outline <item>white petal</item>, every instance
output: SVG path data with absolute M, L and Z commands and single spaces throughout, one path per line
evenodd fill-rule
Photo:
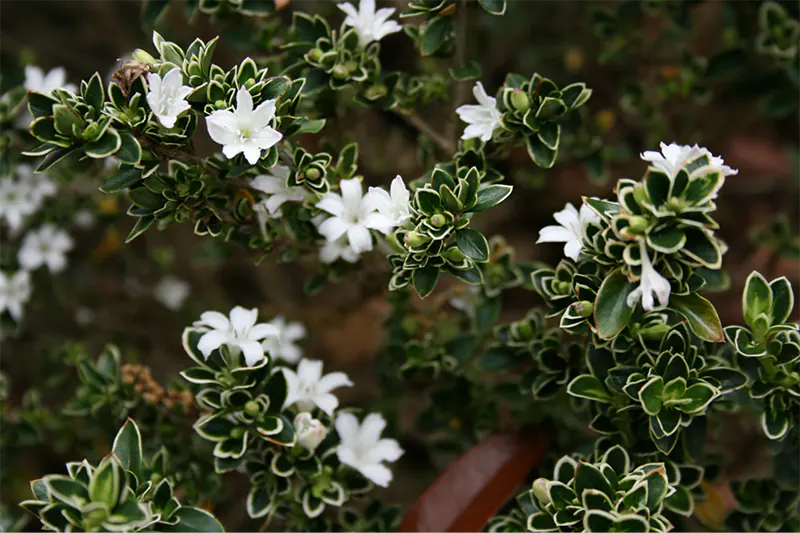
M 253 113 L 253 129 L 259 130 L 269 125 L 270 121 L 274 118 L 276 109 L 276 100 L 272 99 L 273 100 L 267 100 L 263 102 L 257 107 Z
M 257 324 L 251 328 L 248 335 L 248 338 L 254 340 L 260 340 L 269 337 L 278 337 L 280 333 L 279 329 L 273 325 L 269 324 Z
M 238 344 L 242 351 L 247 366 L 255 366 L 265 358 L 263 348 L 259 342 L 254 340 L 249 340 L 247 341 L 240 341 Z
M 268 194 L 275 194 L 283 191 L 286 187 L 286 181 L 271 175 L 259 175 L 254 178 L 250 186 L 255 189 Z
M 358 471 L 367 478 L 380 487 L 387 487 L 393 478 L 392 473 L 388 468 L 380 464 L 371 464 L 369 465 L 363 465 L 358 468 Z
M 199 321 L 214 329 L 227 331 L 230 327 L 230 323 L 227 317 L 222 313 L 215 311 L 208 311 L 201 314 Z
M 255 165 L 261 157 L 261 149 L 258 144 L 250 142 L 244 145 L 243 151 L 245 158 L 251 165 Z
M 394 221 L 383 214 L 379 213 L 372 213 L 367 216 L 363 223 L 364 227 L 377 230 L 386 235 L 389 235 L 394 227 Z
M 237 91 L 237 108 L 236 113 L 239 117 L 247 119 L 253 112 L 253 102 L 252 97 L 246 88 L 242 87 Z
M 230 320 L 231 326 L 237 333 L 241 334 L 247 331 L 254 326 L 257 320 L 258 310 L 255 308 L 249 310 L 237 305 L 232 310 L 230 314 Z
M 561 226 L 546 226 L 540 230 L 538 239 L 535 243 L 556 242 L 567 242 L 575 238 L 573 232 Z
M 342 443 L 346 446 L 350 443 L 354 443 L 358 440 L 359 430 L 359 423 L 357 418 L 351 413 L 340 413 L 337 417 L 335 423 L 335 427 Z
M 373 449 L 373 455 L 381 461 L 394 462 L 402 456 L 404 452 L 397 441 L 393 439 L 380 439 Z
M 237 140 L 237 136 L 236 132 L 237 126 L 237 121 L 236 117 L 232 112 L 225 110 L 220 110 L 214 112 L 206 118 L 206 123 L 209 135 L 214 142 L 221 145 L 228 145 Z
M 397 175 L 391 184 L 391 199 L 393 203 L 404 204 L 408 204 L 410 197 L 410 193 L 405 183 L 400 175 Z
M 333 394 L 327 393 L 322 394 L 317 394 L 314 398 L 314 403 L 324 412 L 330 416 L 332 416 L 335 410 L 339 404 L 338 399 Z
M 268 126 L 259 131 L 253 136 L 252 141 L 262 149 L 268 149 L 278 143 L 282 138 L 282 134 L 273 128 Z
M 327 212 L 336 217 L 345 217 L 345 206 L 341 196 L 335 193 L 329 193 L 322 198 L 316 205 L 317 208 Z
M 218 330 L 214 330 L 204 334 L 198 342 L 198 348 L 206 359 L 210 356 L 211 352 L 218 348 L 223 344 L 227 342 L 228 338 L 226 334 Z
M 564 210 L 556 212 L 553 216 L 558 223 L 566 228 L 570 229 L 579 224 L 579 214 L 576 208 L 570 203 L 566 203 Z
M 362 187 L 361 180 L 355 178 L 344 180 L 340 181 L 340 187 L 342 198 L 346 212 L 356 213 L 359 209 L 362 197 Z
M 364 447 L 372 447 L 379 441 L 381 433 L 382 433 L 386 426 L 386 420 L 378 413 L 371 413 L 366 416 L 361 426 L 359 440 Z
M 297 369 L 297 373 L 300 380 L 307 383 L 318 383 L 322 377 L 323 361 L 304 359 L 300 361 Z
M 330 242 L 338 240 L 341 236 L 345 234 L 351 226 L 341 218 L 336 217 L 332 217 L 327 219 L 320 225 L 318 230 L 322 236 L 326 238 L 326 240 Z
M 573 238 L 567 242 L 564 248 L 564 253 L 566 257 L 568 257 L 577 262 L 580 252 L 582 249 L 582 243 L 577 239 Z
M 317 390 L 322 393 L 328 393 L 337 388 L 344 386 L 353 386 L 353 384 L 345 373 L 341 372 L 332 372 L 322 377 L 319 381 L 317 386 Z
M 341 463 L 355 468 L 358 466 L 358 458 L 356 455 L 354 450 L 346 446 L 340 445 L 337 449 L 337 457 Z M 338 429 L 338 418 L 337 420 L 337 431 Z
M 372 238 L 367 228 L 363 225 L 352 225 L 347 230 L 347 234 L 350 247 L 352 250 L 358 253 L 363 253 L 372 250 L 373 246 Z

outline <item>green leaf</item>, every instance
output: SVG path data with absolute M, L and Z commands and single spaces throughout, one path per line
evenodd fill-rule
M 142 454 L 142 446 L 141 435 L 138 427 L 132 419 L 128 418 L 123 426 L 116 436 L 113 443 L 112 450 L 117 457 L 124 468 L 130 471 L 140 480 L 144 480 L 144 470 Z
M 118 151 L 114 155 L 119 159 L 121 163 L 129 165 L 138 165 L 142 156 L 142 149 L 137 139 L 129 133 L 125 132 L 120 134 L 121 138 L 121 145 Z
M 284 132 L 287 137 L 290 136 L 308 133 L 319 133 L 324 127 L 326 122 L 325 119 L 310 119 L 303 117 L 294 119 L 285 129 Z
M 162 526 L 164 531 L 185 532 L 209 532 L 211 533 L 224 532 L 224 529 L 217 519 L 210 513 L 204 510 L 192 507 L 182 506 L 175 511 L 171 518 L 172 520 L 177 519 L 177 523 L 173 525 L 169 524 Z
M 113 155 L 116 151 L 120 149 L 122 141 L 119 133 L 114 128 L 109 128 L 103 135 L 103 136 L 95 141 L 89 143 L 85 146 L 84 150 L 87 156 L 97 159 L 101 159 Z
M 103 85 L 100 75 L 96 72 L 90 79 L 87 86 L 85 94 L 83 95 L 85 102 L 95 110 L 95 116 L 99 116 L 100 112 L 102 111 L 105 97 Z
M 479 369 L 489 372 L 499 372 L 509 370 L 520 364 L 520 360 L 513 351 L 503 346 L 492 346 L 482 355 L 478 358 L 476 364 Z
M 634 310 L 626 304 L 628 296 L 635 288 L 635 284 L 629 282 L 620 269 L 616 269 L 605 278 L 598 292 L 594 305 L 594 317 L 598 336 L 602 339 L 611 339 L 617 336 L 629 323 Z
M 555 119 L 563 115 L 568 109 L 567 107 L 561 99 L 548 96 L 544 98 L 535 115 L 537 120 L 542 122 Z
M 440 272 L 438 268 L 433 266 L 428 266 L 415 270 L 412 275 L 412 281 L 414 288 L 420 297 L 424 298 L 432 292 L 437 284 Z
M 570 395 L 595 401 L 606 403 L 610 403 L 611 397 L 604 386 L 597 377 L 587 374 L 579 376 L 572 380 L 568 386 L 567 391 Z
M 74 137 L 73 128 L 74 126 L 79 132 L 83 124 L 83 119 L 66 105 L 58 104 L 53 106 L 54 118 L 54 127 L 58 133 L 65 137 Z
M 164 197 L 158 194 L 153 193 L 145 187 L 138 187 L 129 191 L 129 196 L 132 203 L 137 206 L 145 209 L 156 210 L 162 207 L 166 201 Z
M 679 410 L 688 414 L 694 414 L 702 412 L 714 398 L 718 396 L 717 390 L 713 387 L 703 382 L 693 384 L 687 388 L 683 396 L 683 400 L 690 400 L 686 403 L 682 403 L 674 406 L 674 408 Z
M 664 383 L 661 376 L 654 376 L 639 390 L 639 399 L 643 409 L 648 415 L 655 416 L 661 410 L 663 389 L 664 389 Z
M 473 212 L 479 212 L 484 211 L 504 201 L 513 191 L 513 186 L 501 184 L 493 184 L 478 190 L 477 195 L 477 203 L 469 210 Z
M 703 340 L 710 342 L 720 343 L 725 341 L 723 329 L 718 315 L 715 308 L 708 300 L 697 294 L 693 293 L 686 295 L 672 295 L 670 302 L 670 307 L 687 319 L 689 325 L 693 333 Z
M 463 229 L 456 232 L 456 243 L 459 249 L 468 257 L 479 262 L 488 262 L 490 251 L 488 242 L 484 235 L 480 232 L 472 229 Z
M 682 486 L 676 486 L 673 494 L 665 500 L 665 505 L 668 509 L 681 515 L 688 517 L 692 515 L 694 511 L 694 499 L 688 489 Z
M 451 17 L 445 17 L 437 16 L 428 21 L 422 32 L 421 43 L 421 55 L 426 56 L 434 54 L 440 50 L 452 33 L 453 27 Z
M 482 70 L 480 64 L 476 61 L 471 61 L 468 65 L 450 69 L 449 71 L 452 78 L 458 81 L 462 81 L 474 79 L 480 79 L 482 76 Z
M 28 107 L 31 113 L 35 118 L 50 117 L 54 115 L 53 106 L 59 102 L 52 97 L 36 92 L 28 92 Z
M 506 0 L 479 0 L 479 3 L 484 10 L 493 15 L 497 16 L 501 16 L 505 14 L 506 8 Z
M 120 493 L 121 474 L 118 461 L 113 457 L 106 457 L 94 471 L 89 486 L 89 494 L 91 501 L 104 503 L 108 509 L 112 509 L 116 506 Z
M 35 120 L 29 125 L 29 130 L 34 137 L 43 142 L 55 141 L 58 137 L 58 133 L 55 127 L 55 120 L 51 117 L 43 117 Z
M 753 271 L 747 278 L 743 294 L 742 308 L 745 321 L 752 328 L 758 315 L 763 313 L 770 317 L 773 304 L 773 295 L 769 284 L 763 276 L 758 271 Z
M 657 231 L 648 233 L 646 239 L 648 245 L 657 251 L 662 253 L 669 254 L 675 253 L 683 247 L 687 239 L 685 233 L 679 229 L 675 228 L 668 228 Z
M 148 215 L 139 218 L 134 226 L 126 238 L 125 243 L 129 243 L 137 237 L 143 233 L 155 222 L 155 217 Z
M 430 189 L 419 189 L 416 193 L 416 198 L 420 211 L 429 216 L 433 215 L 441 211 L 442 207 L 441 199 L 438 193 Z
M 776 440 L 782 439 L 789 430 L 790 425 L 790 421 L 787 413 L 773 409 L 766 409 L 762 414 L 760 419 L 762 428 L 769 439 Z
M 539 140 L 552 150 L 557 150 L 559 143 L 561 126 L 556 123 L 553 122 L 542 125 L 537 133 Z
M 551 168 L 556 161 L 557 151 L 551 149 L 541 141 L 535 133 L 526 137 L 526 145 L 527 151 L 530 157 L 535 164 L 543 168 Z
M 598 468 L 592 464 L 580 461 L 575 473 L 574 487 L 575 493 L 582 496 L 583 492 L 588 489 L 592 489 L 600 491 L 610 498 L 614 498 L 614 490 L 611 484 L 608 480 Z
M 794 296 L 791 284 L 786 277 L 781 277 L 772 281 L 769 285 L 773 297 L 771 313 L 772 321 L 771 325 L 777 325 L 782 324 L 789 319 L 794 303 Z
M 106 180 L 100 187 L 100 191 L 107 193 L 114 193 L 128 188 L 142 180 L 142 171 L 131 166 L 122 165 L 115 174 Z
M 684 229 L 686 240 L 680 251 L 701 265 L 711 269 L 719 269 L 721 266 L 721 251 L 714 237 L 708 231 L 693 227 L 689 227 Z
M 613 531 L 618 532 L 628 532 L 637 533 L 650 530 L 650 526 L 646 518 L 636 515 L 624 515 L 616 518 L 613 528 Z
M 588 510 L 585 515 L 583 521 L 583 526 L 585 531 L 593 533 L 596 532 L 610 532 L 614 523 L 614 515 L 608 512 L 600 510 Z M 642 529 L 642 531 L 646 531 L 646 529 Z

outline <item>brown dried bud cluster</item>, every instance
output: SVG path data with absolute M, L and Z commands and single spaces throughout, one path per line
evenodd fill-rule
M 121 367 L 123 384 L 133 385 L 134 391 L 147 403 L 154 406 L 161 405 L 170 410 L 178 406 L 182 407 L 183 412 L 190 413 L 194 405 L 194 397 L 190 390 L 166 390 L 152 377 L 150 368 L 142 365 L 127 363 Z

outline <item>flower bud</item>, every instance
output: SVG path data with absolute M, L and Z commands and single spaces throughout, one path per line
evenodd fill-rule
M 304 172 L 306 178 L 313 181 L 318 179 L 321 177 L 321 173 L 319 169 L 313 167 Z
M 244 83 L 244 87 L 248 89 L 255 85 L 255 83 L 256 83 L 254 79 L 246 79 Z
M 406 234 L 404 239 L 406 244 L 410 247 L 415 248 L 423 245 L 427 243 L 429 239 L 425 236 L 418 232 L 413 230 Z
M 575 311 L 578 315 L 582 317 L 586 317 L 590 316 L 593 312 L 593 303 L 588 301 L 580 301 L 573 304 L 572 305 Z
M 233 438 L 241 438 L 246 433 L 246 429 L 243 427 L 237 426 L 230 430 L 230 436 Z
M 567 293 L 570 289 L 571 287 L 571 283 L 566 281 L 561 281 L 556 283 L 554 287 L 559 294 L 563 294 Z
M 527 94 L 519 88 L 515 88 L 512 93 L 511 102 L 514 108 L 518 111 L 523 113 L 527 111 L 530 107 L 530 100 Z
M 444 215 L 440 214 L 434 214 L 430 219 L 430 223 L 435 227 L 439 228 L 445 225 L 447 221 Z
M 136 49 L 132 55 L 132 59 L 144 63 L 148 63 L 152 64 L 158 62 L 151 54 L 144 50 L 140 49 Z
M 227 108 L 227 103 L 223 100 L 217 100 L 214 102 L 214 106 L 218 109 L 223 109 Z
M 349 76 L 350 72 L 345 65 L 338 64 L 333 67 L 332 74 L 334 78 L 339 79 L 345 79 Z
M 630 223 L 629 228 L 628 228 L 630 232 L 640 234 L 644 232 L 650 226 L 649 221 L 645 217 L 636 215 L 638 216 L 633 216 L 629 219 Z
M 312 61 L 317 62 L 320 60 L 324 53 L 320 48 L 312 48 L 308 53 L 308 59 Z
M 250 417 L 254 417 L 258 415 L 260 411 L 260 406 L 256 401 L 250 400 L 245 404 L 244 409 L 245 413 Z
M 443 252 L 442 255 L 444 257 L 448 260 L 454 263 L 461 263 L 466 257 L 464 253 L 456 246 L 452 246 Z
M 666 333 L 670 330 L 670 326 L 666 324 L 656 324 L 639 330 L 639 333 L 644 340 L 649 340 L 653 341 L 657 340 L 661 340 Z
M 372 100 L 380 98 L 387 94 L 387 90 L 386 86 L 381 84 L 377 84 L 370 87 L 366 90 L 365 95 L 368 99 Z
M 325 438 L 328 430 L 320 421 L 315 419 L 308 412 L 304 412 L 298 414 L 295 418 L 294 422 L 299 444 L 308 450 L 313 452 Z
M 550 503 L 551 501 L 547 487 L 548 480 L 544 478 L 539 478 L 534 481 L 532 489 L 537 499 L 543 507 Z

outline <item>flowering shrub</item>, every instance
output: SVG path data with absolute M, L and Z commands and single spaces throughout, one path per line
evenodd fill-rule
M 32 481 L 22 516 L 10 500 L 1 501 L 4 530 L 31 524 L 55 531 L 213 531 L 248 526 L 302 531 L 341 530 L 642 531 L 692 528 L 697 520 L 714 529 L 789 531 L 799 528 L 800 328 L 794 318 L 794 290 L 788 278 L 748 272 L 741 299 L 742 325 L 726 324 L 707 293 L 729 289 L 717 211 L 725 183 L 746 175 L 684 134 L 681 142 L 658 142 L 660 108 L 689 97 L 706 103 L 712 74 L 751 55 L 771 72 L 773 86 L 758 96 L 768 117 L 784 117 L 796 110 L 797 44 L 800 26 L 792 10 L 770 1 L 760 4 L 754 36 L 709 58 L 687 55 L 653 95 L 637 79 L 627 85 L 619 105 L 646 126 L 639 159 L 600 140 L 606 115 L 590 120 L 593 84 L 536 72 L 482 76 L 483 57 L 468 62 L 466 47 L 476 20 L 485 25 L 528 7 L 500 0 L 414 0 L 400 13 L 369 0 L 328 8 L 268 0 L 192 0 L 186 8 L 221 24 L 253 24 L 261 37 L 227 70 L 214 56 L 221 38 L 180 44 L 153 30 L 152 45 L 134 51 L 106 81 L 99 72 L 72 86 L 64 70 L 26 66 L 22 85 L 2 87 L 0 175 L 0 307 L 3 342 L 25 342 L 35 302 L 52 298 L 60 307 L 68 304 L 57 278 L 82 268 L 85 283 L 97 273 L 88 266 L 123 244 L 112 232 L 88 255 L 81 236 L 99 220 L 110 229 L 115 205 L 127 205 L 129 268 L 158 273 L 151 295 L 171 313 L 180 313 L 204 292 L 170 272 L 174 257 L 135 247 L 171 225 L 189 227 L 219 264 L 235 264 L 235 256 L 298 265 L 307 311 L 337 284 L 353 279 L 382 305 L 385 334 L 373 364 L 381 396 L 367 407 L 347 396 L 363 384 L 305 341 L 320 324 L 249 306 L 243 298 L 230 309 L 216 303 L 178 315 L 183 326 L 167 334 L 185 353 L 158 377 L 125 344 L 132 322 L 95 359 L 88 348 L 62 338 L 45 353 L 48 378 L 17 397 L 14 371 L 2 375 L 3 458 L 43 444 L 59 452 L 87 449 L 86 459 Z M 597 194 L 575 194 L 549 225 L 519 228 L 536 236 L 537 250 L 564 256 L 548 264 L 486 230 L 532 175 L 577 162 L 587 170 Z M 388 115 L 416 131 L 422 172 L 401 176 L 399 156 L 383 152 L 389 185 L 359 172 L 367 153 L 341 114 L 354 106 Z M 398 485 L 410 456 L 424 455 L 429 472 L 467 450 L 464 483 L 483 497 L 463 500 L 456 482 L 448 505 L 422 497 L 404 517 Z M 603 63 L 620 62 L 642 9 L 679 21 L 688 17 L 686 3 L 628 2 L 617 9 L 591 6 L 594 30 L 606 39 L 597 53 Z M 774 455 L 774 471 L 727 475 L 735 460 L 719 451 L 719 438 L 733 412 L 739 420 L 760 420 L 760 437 Z M 502 469 L 473 451 L 492 433 L 509 434 L 519 444 Z M 755 238 L 780 254 L 798 255 L 791 225 L 784 217 Z M 422 70 L 383 63 L 385 41 L 405 43 L 424 58 Z M 81 304 L 73 319 L 81 326 L 106 318 Z M 145 23 L 157 21 L 169 2 L 146 2 Z M 533 425 L 546 455 L 540 462 L 525 436 Z M 609 180 L 611 164 L 624 160 L 631 177 Z M 511 292 L 524 295 L 524 312 L 508 312 Z M 455 126 L 447 128 L 425 116 L 434 107 Z M 4 468 L 2 483 L 18 481 Z M 126 292 L 142 292 L 134 281 Z

